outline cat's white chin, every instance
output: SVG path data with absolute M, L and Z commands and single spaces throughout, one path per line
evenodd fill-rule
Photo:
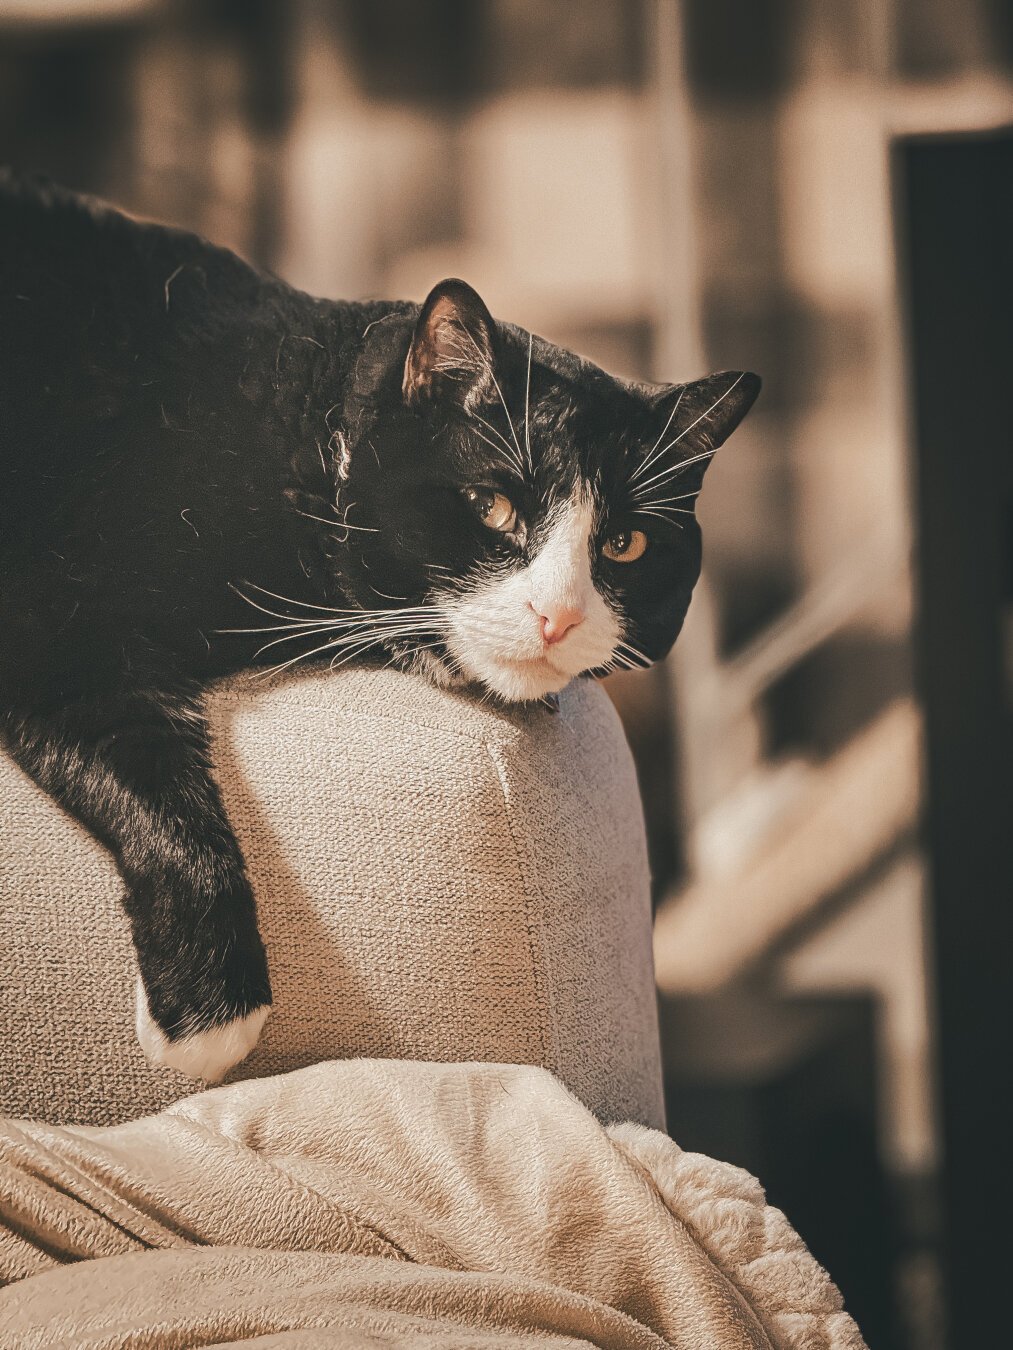
M 562 671 L 544 658 L 535 658 L 520 660 L 505 660 L 501 658 L 476 659 L 473 653 L 471 659 L 465 664 L 464 673 L 502 699 L 509 702 L 532 702 L 563 690 L 576 673 Z

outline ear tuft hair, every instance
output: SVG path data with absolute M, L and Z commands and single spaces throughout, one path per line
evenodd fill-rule
M 495 324 L 485 304 L 475 290 L 462 280 L 450 278 L 440 282 L 427 296 L 416 324 L 404 369 L 403 391 L 406 404 L 417 406 L 428 398 L 444 397 L 467 409 L 491 400 L 495 391 L 496 333 Z

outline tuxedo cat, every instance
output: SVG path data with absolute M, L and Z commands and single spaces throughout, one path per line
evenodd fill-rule
M 460 280 L 440 282 L 422 305 L 314 300 L 188 233 L 134 221 L 89 199 L 7 175 L 0 187 L 0 739 L 22 768 L 111 851 L 120 870 L 139 969 L 137 1029 L 147 1055 L 192 1076 L 215 1081 L 254 1047 L 272 1002 L 267 963 L 243 861 L 212 776 L 200 694 L 208 682 L 241 669 L 382 658 L 446 685 L 468 683 L 504 700 L 541 700 L 580 675 L 648 664 L 666 654 L 679 632 L 700 566 L 700 535 L 693 509 L 710 456 L 747 412 L 760 387 L 756 375 L 731 371 L 680 385 L 652 386 L 621 380 L 521 329 L 494 321 L 479 295 Z

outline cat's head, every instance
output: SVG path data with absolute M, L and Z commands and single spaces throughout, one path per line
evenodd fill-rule
M 435 678 L 475 680 L 506 700 L 531 700 L 559 690 L 575 675 L 650 664 L 667 654 L 680 630 L 700 568 L 701 545 L 694 507 L 710 457 L 748 411 L 761 385 L 753 374 L 728 371 L 683 385 L 649 386 L 620 380 L 562 349 L 493 319 L 474 289 L 450 279 L 434 288 L 419 312 L 398 312 L 372 326 L 355 372 L 335 457 L 338 514 L 348 525 L 341 571 L 352 599 L 364 608 L 387 610 L 392 644 L 419 648 L 421 661 Z

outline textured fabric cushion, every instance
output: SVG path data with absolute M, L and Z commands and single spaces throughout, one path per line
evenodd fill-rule
M 629 751 L 609 699 L 594 683 L 578 682 L 564 693 L 558 714 L 541 707 L 505 710 L 389 670 L 308 674 L 263 687 L 243 679 L 213 690 L 209 702 L 220 784 L 249 866 L 270 961 L 275 1004 L 260 1045 L 232 1077 L 272 1075 L 325 1059 L 357 1056 L 533 1063 L 552 1069 L 599 1117 L 660 1125 L 663 1115 L 651 956 L 648 876 L 640 806 Z M 196 1089 L 190 1079 L 147 1065 L 133 1035 L 134 959 L 119 899 L 121 885 L 106 853 L 5 758 L 0 758 L 0 1112 L 67 1123 L 106 1124 L 152 1112 Z

